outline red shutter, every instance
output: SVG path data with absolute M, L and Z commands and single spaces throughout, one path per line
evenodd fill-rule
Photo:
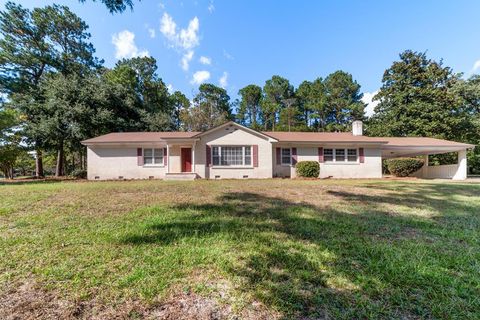
M 206 147 L 206 166 L 209 167 L 211 166 L 211 148 L 208 144 Z
M 168 162 L 167 148 L 164 148 L 164 155 L 163 160 L 164 158 L 163 163 L 164 161 L 164 166 L 167 166 Z
M 258 167 L 258 145 L 253 145 L 253 167 Z
M 364 163 L 365 159 L 364 152 L 364 148 L 359 148 L 359 155 L 360 163 Z
M 324 163 L 324 154 L 323 147 L 319 147 L 318 150 L 318 155 L 319 163 Z
M 291 161 L 292 165 L 296 165 L 297 161 L 297 148 L 292 148 L 291 150 L 291 154 L 292 158 Z
M 142 151 L 142 148 L 137 148 L 137 165 L 139 166 L 143 166 L 144 163 Z
M 276 151 L 276 163 L 277 165 L 281 165 L 281 148 L 278 148 L 277 146 Z

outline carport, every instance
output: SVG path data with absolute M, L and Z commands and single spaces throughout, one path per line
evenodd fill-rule
M 382 146 L 382 159 L 388 159 L 402 157 L 408 157 L 423 156 L 425 161 L 424 166 L 417 172 L 413 175 L 420 178 L 433 179 L 437 178 L 442 179 L 465 180 L 467 177 L 467 150 L 474 149 L 475 145 L 431 138 L 415 137 L 402 137 L 400 138 L 385 138 L 388 143 Z M 441 165 L 429 166 L 428 156 L 438 154 L 450 153 L 455 151 L 458 155 L 456 164 Z

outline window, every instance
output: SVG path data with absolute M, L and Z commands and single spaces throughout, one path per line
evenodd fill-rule
M 334 163 L 343 162 L 349 162 L 356 163 L 358 160 L 358 149 L 346 149 L 340 148 L 338 149 L 324 149 L 324 162 L 336 162 Z
M 243 164 L 247 165 L 251 165 L 251 147 L 246 147 L 244 148 L 245 152 L 245 156 L 244 159 L 245 163 Z
M 290 165 L 291 163 L 291 149 L 289 148 L 282 148 L 281 151 L 281 164 L 284 165 Z
M 345 149 L 335 149 L 335 161 L 338 162 L 344 162 L 345 160 Z
M 213 146 L 212 149 L 212 162 L 213 166 L 250 166 L 252 162 L 251 155 L 251 146 Z
M 143 157 L 144 161 L 144 165 L 163 165 L 163 163 L 164 149 L 155 149 L 149 148 L 147 149 L 143 149 L 144 151 L 144 155 Z
M 357 162 L 357 149 L 348 149 L 347 152 L 347 161 L 350 162 Z
M 213 162 L 212 162 L 214 166 L 218 166 L 220 163 L 220 158 L 219 147 L 213 147 L 212 150 L 212 156 Z
M 332 162 L 334 161 L 333 150 L 334 149 L 324 149 L 324 161 L 327 162 Z

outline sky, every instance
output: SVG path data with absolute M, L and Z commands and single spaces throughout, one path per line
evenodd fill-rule
M 480 71 L 480 1 L 435 1 L 431 0 L 415 1 L 345 1 L 290 1 L 268 0 L 259 1 L 171 0 L 135 0 L 134 9 L 112 15 L 103 4 L 89 0 L 83 3 L 75 0 L 21 0 L 21 5 L 31 8 L 54 3 L 67 5 L 88 24 L 97 56 L 104 59 L 106 67 L 113 67 L 119 59 L 149 55 L 157 60 L 158 74 L 171 90 L 180 90 L 191 98 L 198 90 L 199 83 L 208 82 L 224 87 L 232 98 L 238 97 L 238 90 L 249 84 L 263 85 L 272 75 L 279 75 L 288 79 L 296 87 L 303 81 L 324 77 L 337 70 L 348 71 L 361 86 L 367 106 L 367 115 L 371 114 L 375 104 L 369 102 L 380 87 L 383 73 L 398 57 L 399 53 L 408 49 L 427 53 L 428 57 L 437 60 L 443 59 L 444 64 L 467 76 Z M 0 0 L 2 11 L 6 1 Z

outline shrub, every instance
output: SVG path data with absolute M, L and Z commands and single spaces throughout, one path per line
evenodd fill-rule
M 297 176 L 301 177 L 316 178 L 319 176 L 320 168 L 319 163 L 315 161 L 301 161 L 296 164 L 296 168 Z
M 87 177 L 87 171 L 82 169 L 76 169 L 72 171 L 70 175 L 78 179 L 86 179 Z
M 395 159 L 391 159 L 387 160 L 387 164 L 389 172 L 395 176 L 400 177 L 406 177 L 419 170 L 424 165 L 424 161 L 422 159 L 414 158 L 397 158 Z

